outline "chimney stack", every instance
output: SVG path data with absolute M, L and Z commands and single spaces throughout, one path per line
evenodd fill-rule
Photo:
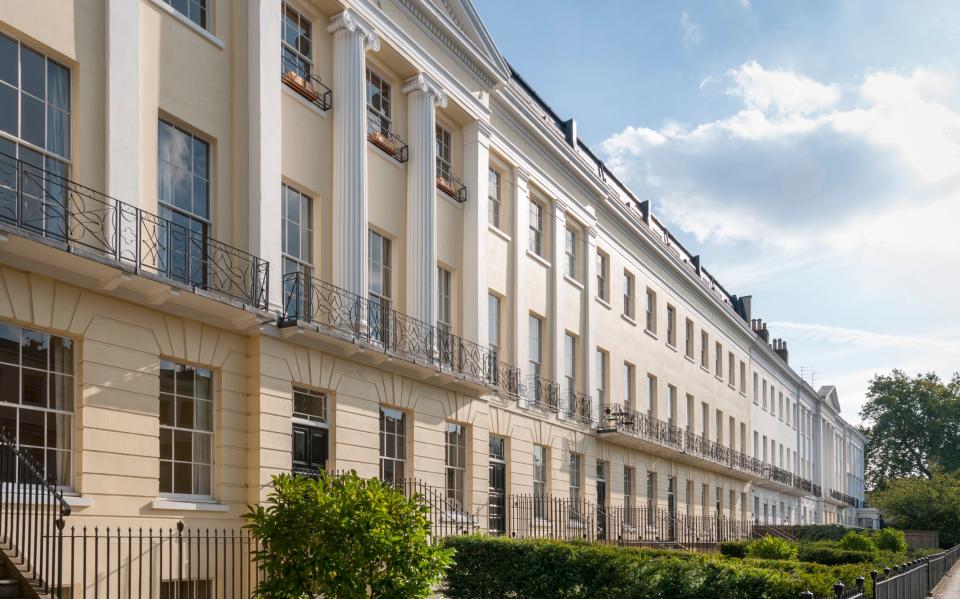
M 577 127 L 575 119 L 571 118 L 563 123 L 566 140 L 570 146 L 576 149 L 578 140 L 577 135 Z
M 773 340 L 772 346 L 774 350 L 785 363 L 789 364 L 788 358 L 788 354 L 787 343 L 781 339 L 778 338 Z
M 755 334 L 765 342 L 763 343 L 769 343 L 769 332 L 765 323 L 760 319 L 751 319 L 751 327 Z

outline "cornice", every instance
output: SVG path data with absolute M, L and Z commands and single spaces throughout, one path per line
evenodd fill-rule
M 418 91 L 434 96 L 435 104 L 441 108 L 446 108 L 447 104 L 447 96 L 442 87 L 436 80 L 426 73 L 421 72 L 416 75 L 406 80 L 402 87 L 402 92 L 407 94 Z
M 350 9 L 345 10 L 331 17 L 327 29 L 328 32 L 332 34 L 341 30 L 345 30 L 361 35 L 364 39 L 366 49 L 374 52 L 379 51 L 380 45 L 380 40 L 372 25 L 365 20 Z

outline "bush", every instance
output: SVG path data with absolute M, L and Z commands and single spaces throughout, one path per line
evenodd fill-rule
M 347 599 L 427 597 L 451 562 L 452 551 L 428 543 L 429 522 L 426 507 L 377 479 L 365 480 L 351 473 L 334 477 L 321 473 L 317 479 L 284 475 L 276 476 L 266 505 L 252 507 L 244 517 L 249 521 L 247 527 L 264 548 L 255 556 L 265 575 L 254 592 L 258 599 L 322 596 Z
M 902 553 L 907 551 L 907 545 L 904 532 L 893 528 L 885 528 L 876 532 L 873 536 L 873 541 L 879 549 L 893 552 Z
M 792 528 L 792 534 L 799 542 L 808 541 L 812 542 L 823 541 L 838 541 L 851 529 L 839 524 L 825 524 L 823 525 L 797 525 Z
M 569 599 L 624 597 L 635 599 L 682 599 L 763 597 L 767 599 L 796 599 L 805 589 L 824 596 L 832 596 L 832 585 L 839 581 L 849 586 L 854 585 L 857 576 L 868 576 L 866 568 L 854 566 L 833 567 L 790 561 L 744 559 L 734 560 L 679 551 L 650 551 L 596 544 L 467 536 L 445 538 L 443 544 L 456 550 L 454 564 L 448 572 L 442 592 L 451 599 L 539 599 L 546 597 Z
M 878 557 L 877 551 L 860 551 L 841 548 L 830 542 L 819 542 L 817 543 L 803 543 L 799 545 L 797 557 L 801 562 L 812 562 L 827 565 L 837 565 L 863 563 L 874 563 Z
M 797 545 L 786 540 L 768 535 L 756 540 L 750 542 L 747 548 L 747 555 L 752 558 L 773 559 L 792 560 L 797 558 Z
M 838 542 L 839 548 L 847 550 L 877 553 L 877 546 L 874 542 L 868 535 L 854 531 L 850 531 Z
M 724 542 L 720 543 L 720 552 L 723 556 L 733 558 L 745 558 L 747 554 L 748 541 L 731 541 L 729 542 Z

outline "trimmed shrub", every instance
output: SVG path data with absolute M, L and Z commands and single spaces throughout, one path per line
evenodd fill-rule
M 841 549 L 845 549 L 854 551 L 877 552 L 877 546 L 871 538 L 865 534 L 854 531 L 850 531 L 839 541 L 838 545 Z
M 808 541 L 812 542 L 821 541 L 838 541 L 851 529 L 839 524 L 827 524 L 823 525 L 800 525 L 794 526 L 791 530 L 794 537 L 799 541 Z
M 841 548 L 830 542 L 820 542 L 818 543 L 803 543 L 799 545 L 797 558 L 803 562 L 812 562 L 827 565 L 837 565 L 863 563 L 874 563 L 878 557 L 877 551 L 860 551 Z
M 749 543 L 747 550 L 748 557 L 754 558 L 792 560 L 797 558 L 797 545 L 786 540 L 768 535 Z
M 854 585 L 857 576 L 868 576 L 866 568 L 853 566 L 834 567 L 793 561 L 763 560 L 735 560 L 680 551 L 650 551 L 594 544 L 538 540 L 522 540 L 473 536 L 458 536 L 443 540 L 445 546 L 455 549 L 454 564 L 448 571 L 443 590 L 444 595 L 452 599 L 541 599 L 545 597 L 572 599 L 619 597 L 634 599 L 702 599 L 707 598 L 744 599 L 755 597 L 770 599 L 796 599 L 802 591 L 809 590 L 819 595 L 832 596 L 832 585 L 839 581 L 849 586 Z
M 745 558 L 747 554 L 748 541 L 730 541 L 720 543 L 720 552 L 723 556 L 733 558 Z
M 904 532 L 893 528 L 885 528 L 876 532 L 873 536 L 873 541 L 879 549 L 889 551 L 900 553 L 907 551 L 907 545 Z

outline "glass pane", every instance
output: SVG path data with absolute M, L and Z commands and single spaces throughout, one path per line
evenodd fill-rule
M 176 462 L 173 465 L 174 473 L 173 492 L 180 494 L 190 494 L 193 492 L 192 477 L 192 464 Z
M 173 426 L 175 423 L 174 400 L 173 396 L 162 392 L 159 397 L 159 417 L 161 425 L 169 426 Z
M 206 465 L 196 465 L 194 468 L 194 484 L 193 493 L 200 495 L 211 495 L 211 467 Z
M 170 493 L 173 491 L 172 480 L 172 463 L 168 461 L 160 461 L 160 474 L 159 476 L 160 480 L 159 489 L 161 493 Z
M 160 440 L 159 447 L 160 451 L 159 456 L 161 460 L 170 460 L 173 456 L 173 441 L 172 443 L 173 430 L 166 428 L 161 428 L 160 431 L 159 442 Z
M 49 373 L 50 395 L 50 408 L 65 411 L 73 411 L 74 407 L 74 380 L 72 376 Z
M 195 416 L 194 428 L 197 430 L 208 431 L 213 431 L 213 403 L 209 401 L 197 400 L 194 402 Z
M 192 191 L 191 184 L 192 180 L 189 171 L 181 167 L 173 166 L 173 205 L 187 212 L 192 212 Z
M 21 94 L 22 111 L 21 130 L 21 137 L 30 143 L 40 147 L 45 147 L 45 106 L 43 102 L 25 94 Z
M 194 397 L 194 372 L 192 369 L 178 365 L 178 371 L 176 374 L 176 393 L 181 396 Z
M 47 388 L 46 373 L 42 371 L 23 369 L 21 373 L 22 379 L 22 394 L 21 399 L 23 404 L 41 407 L 47 407 Z
M 14 86 L 18 86 L 18 71 L 17 42 L 10 38 L 0 34 L 0 81 L 5 81 Z
M 73 374 L 73 342 L 71 339 L 55 336 L 50 336 L 50 369 L 55 372 L 69 374 Z
M 212 435 L 205 433 L 194 433 L 193 442 L 193 448 L 194 452 L 193 461 L 199 464 L 212 464 Z
M 17 408 L 10 406 L 0 405 L 0 431 L 12 438 L 17 434 Z
M 19 403 L 20 390 L 19 373 L 19 368 L 13 365 L 9 365 L 0 363 L 0 402 Z
M 194 399 L 192 398 L 176 397 L 176 426 L 178 427 L 191 429 L 194 428 Z
M 71 476 L 71 456 L 69 451 L 56 451 L 47 449 L 46 454 L 47 458 L 46 467 L 46 475 L 59 485 L 66 486 L 70 484 Z
M 48 107 L 47 148 L 49 151 L 61 156 L 69 157 L 70 139 L 69 116 L 66 112 L 57 109 Z
M 201 368 L 196 370 L 196 384 L 195 397 L 202 399 L 212 399 L 212 372 L 208 369 Z
M 19 444 L 40 447 L 44 446 L 44 412 L 39 410 L 21 409 L 19 416 Z
M 22 89 L 27 92 L 41 99 L 45 99 L 45 58 L 41 55 L 26 47 L 21 46 L 21 65 Z
M 0 324 L 0 362 L 4 362 L 12 364 L 19 364 L 20 340 L 20 328 L 13 326 L 4 324 Z
M 72 417 L 69 415 L 53 413 L 47 413 L 47 434 L 46 447 L 51 448 L 70 450 L 72 447 L 71 437 L 72 429 Z
M 47 334 L 40 332 L 23 329 L 22 348 L 23 365 L 29 367 L 47 369 L 47 361 L 49 338 Z
M 173 432 L 174 456 L 174 460 L 188 461 L 192 460 L 193 455 L 192 440 L 192 432 L 174 430 Z
M 48 78 L 47 101 L 55 107 L 69 113 L 70 107 L 69 70 L 53 62 L 48 61 Z
M 18 135 L 17 129 L 19 118 L 18 93 L 14 88 L 0 83 L 0 129 L 14 136 Z
M 174 384 L 175 378 L 175 370 L 176 366 L 171 362 L 165 360 L 161 360 L 160 369 L 160 389 L 161 393 L 174 393 L 175 388 Z

